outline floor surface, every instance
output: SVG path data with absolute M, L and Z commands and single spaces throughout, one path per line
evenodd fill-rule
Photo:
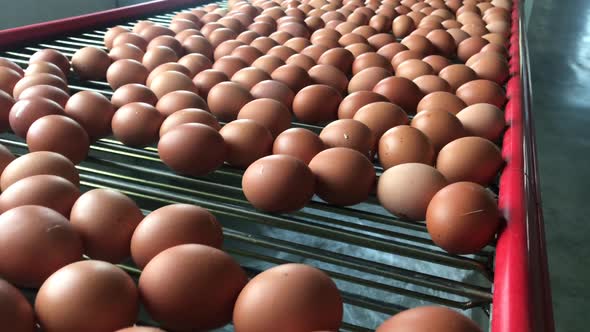
M 590 205 L 588 201 L 590 182 L 590 0 L 535 0 L 528 28 L 528 37 L 531 56 L 535 122 L 541 177 L 541 186 L 547 238 L 550 271 L 557 332 L 587 331 L 588 311 L 590 307 Z

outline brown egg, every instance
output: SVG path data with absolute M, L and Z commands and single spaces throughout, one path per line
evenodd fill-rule
M 225 125 L 219 132 L 222 136 L 227 146 L 228 150 L 226 161 L 229 165 L 236 167 L 245 169 L 253 162 L 260 158 L 270 154 L 272 149 L 273 140 L 273 136 L 267 128 L 255 121 L 247 119 L 242 119 L 233 121 Z
M 147 78 L 149 73 L 148 69 L 138 61 L 127 59 L 123 59 L 114 62 L 108 69 L 106 73 L 106 79 L 113 90 L 115 90 L 122 86 L 130 83 L 145 84 Z
M 289 39 L 286 43 L 285 41 L 284 46 L 286 46 L 290 48 L 299 53 L 304 49 L 312 44 L 311 43 L 307 38 L 297 37 Z
M 29 64 L 34 63 L 38 61 L 44 61 L 52 63 L 59 67 L 66 76 L 70 71 L 70 63 L 67 57 L 58 51 L 53 49 L 44 49 L 38 51 L 32 55 L 29 59 Z
M 0 67 L 5 67 L 13 70 L 17 72 L 21 77 L 25 74 L 23 69 L 18 65 L 11 61 L 5 58 L 0 58 Z M 44 60 L 42 60 L 45 62 L 48 62 Z
M 482 48 L 490 42 L 478 36 L 474 36 L 476 37 L 471 37 L 464 40 L 458 45 L 457 52 L 458 57 L 461 61 L 465 62 L 472 56 L 481 51 Z
M 470 68 L 472 68 L 479 78 L 493 81 L 500 85 L 505 83 L 509 75 L 509 69 L 508 64 L 504 57 L 496 53 L 488 52 L 484 53 L 479 53 L 471 57 L 468 62 L 473 61 L 467 64 Z
M 348 80 L 345 74 L 337 68 L 333 66 L 329 65 L 314 65 L 308 72 L 311 79 L 315 84 L 323 84 L 331 86 L 340 92 L 344 93 L 348 84 Z
M 20 98 L 20 94 L 26 89 L 33 86 L 40 85 L 49 85 L 54 86 L 62 90 L 67 93 L 69 92 L 67 85 L 62 79 L 57 76 L 45 73 L 39 73 L 26 76 L 19 80 L 15 85 L 12 93 L 13 97 L 17 100 Z
M 424 75 L 412 80 L 419 88 L 421 92 L 425 95 L 435 92 L 442 91 L 446 92 L 450 92 L 451 88 L 449 84 L 443 79 L 438 76 L 434 75 Z
M 404 38 L 401 42 L 404 45 L 410 50 L 418 52 L 424 56 L 432 54 L 435 50 L 433 45 L 426 37 L 418 35 L 411 35 Z
M 172 48 L 165 46 L 156 46 L 147 50 L 143 58 L 142 63 L 146 68 L 150 71 L 162 64 L 171 62 L 175 62 L 178 60 L 178 56 L 176 52 Z
M 289 155 L 299 159 L 308 165 L 312 158 L 326 148 L 318 135 L 304 128 L 291 128 L 283 132 L 278 136 L 276 138 L 273 145 L 273 154 Z
M 187 68 L 189 72 L 187 75 L 190 77 L 193 77 L 204 70 L 212 68 L 212 62 L 208 58 L 201 54 L 187 54 L 178 60 L 178 64 L 183 66 Z
M 248 67 L 248 64 L 240 58 L 236 56 L 224 56 L 219 59 L 213 64 L 212 69 L 219 70 L 225 73 L 228 77 L 232 77 L 236 72 L 244 68 Z
M 246 332 L 263 331 L 279 331 L 291 328 L 302 331 L 337 330 L 341 324 L 343 312 L 343 305 L 341 296 L 336 286 L 327 274 L 313 267 L 301 264 L 284 264 L 269 269 L 259 274 L 246 285 L 237 299 L 232 320 L 237 330 Z
M 329 50 L 322 54 L 318 60 L 318 64 L 324 64 L 331 65 L 336 67 L 346 74 L 350 74 L 352 70 L 352 65 L 355 60 L 353 54 L 349 51 L 343 48 L 338 47 Z
M 63 109 L 60 105 L 53 101 L 45 98 L 34 97 L 29 99 L 22 99 L 16 102 L 12 107 L 9 114 L 9 121 L 12 131 L 18 136 L 24 138 L 26 136 L 30 126 L 38 119 L 44 116 L 54 114 L 63 115 L 64 113 Z
M 497 141 L 500 137 L 506 126 L 503 112 L 497 107 L 493 105 L 484 103 L 477 104 L 474 104 L 465 108 L 458 113 L 457 112 L 457 117 L 463 125 L 468 135 L 473 136 L 478 136 L 493 141 Z
M 291 114 L 288 108 L 281 103 L 275 100 L 267 98 L 262 98 L 251 101 L 242 107 L 238 115 L 237 119 L 249 119 L 255 121 L 269 130 L 274 138 L 276 137 L 282 132 L 290 127 L 291 121 Z
M 287 155 L 272 155 L 260 159 L 251 164 L 244 173 L 242 180 L 242 186 L 244 193 L 249 202 L 256 208 L 264 211 L 278 213 L 295 211 L 304 207 L 310 200 L 314 194 L 315 188 L 315 179 L 313 174 L 306 163 L 297 158 Z
M 33 74 L 42 73 L 46 73 L 54 75 L 59 77 L 65 82 L 67 82 L 67 78 L 65 74 L 55 64 L 43 61 L 36 61 L 38 62 L 31 63 L 26 69 L 24 76 L 29 76 Z M 4 67 L 0 67 L 2 70 L 1 72 L 4 80 L 13 81 L 15 76 L 22 77 L 18 72 L 10 68 Z M 5 89 L 3 90 L 7 92 L 12 92 L 12 89 L 9 90 Z M 2 85 L 6 84 L 4 81 Z M 9 73 L 11 75 L 5 75 Z
M 431 165 L 434 163 L 435 151 L 433 146 L 427 136 L 418 129 L 405 125 L 401 125 L 388 130 L 384 133 L 379 141 L 378 150 L 378 154 L 380 162 L 383 168 L 387 169 L 400 164 L 409 163 L 421 163 Z
M 161 98 L 168 93 L 179 90 L 183 90 L 198 93 L 197 87 L 195 85 L 189 77 L 181 73 L 174 71 L 166 71 L 156 75 L 149 86 L 149 87 L 155 94 L 159 98 Z
M 392 66 L 394 66 L 393 60 L 396 55 L 404 51 L 409 51 L 406 46 L 400 43 L 395 42 L 387 44 L 381 47 L 377 50 L 377 53 L 383 56 L 387 59 L 392 63 Z M 409 54 L 418 54 L 415 52 L 411 53 Z
M 77 51 L 73 56 L 71 62 L 72 69 L 77 73 L 80 78 L 84 80 L 101 80 L 105 78 L 107 70 L 111 64 L 111 59 L 107 53 L 98 47 L 88 46 L 89 47 L 84 47 Z
M 417 106 L 422 97 L 422 94 L 417 85 L 407 78 L 393 76 L 382 80 L 374 86 L 373 92 L 383 95 L 391 102 L 401 107 L 407 114 L 415 114 Z
M 285 62 L 281 59 L 275 56 L 271 55 L 264 55 L 256 60 L 252 63 L 252 67 L 254 67 L 262 70 L 266 72 L 266 73 L 270 75 L 275 70 L 281 66 L 285 64 Z
M 222 129 L 220 125 L 216 118 L 210 113 L 204 110 L 196 108 L 186 108 L 175 112 L 169 116 L 165 119 L 160 127 L 159 133 L 160 137 L 170 130 L 182 124 L 191 123 L 199 123 L 207 125 L 211 127 L 216 130 Z
M 478 184 L 471 182 L 458 182 L 449 185 L 438 192 L 429 204 L 426 219 L 427 229 L 433 240 L 438 246 L 453 254 L 472 254 L 479 251 L 492 241 L 500 225 L 500 214 L 496 202 L 491 193 Z
M 447 30 L 452 29 L 456 29 L 460 30 L 462 24 L 457 21 L 453 19 L 448 19 L 441 22 L 441 24 L 445 30 Z M 457 44 L 455 41 L 455 45 Z
M 130 44 L 121 44 L 114 47 L 110 50 L 108 54 L 113 62 L 118 60 L 127 59 L 135 60 L 141 62 L 145 53 L 138 47 L 134 45 Z
M 0 280 L 0 296 L 3 300 L 0 304 L 0 322 L 1 326 L 9 331 L 18 332 L 32 332 L 36 330 L 36 321 L 32 307 L 27 300 L 19 290 L 4 280 Z
M 371 162 L 364 155 L 357 151 L 352 149 L 341 147 L 326 149 L 318 154 L 310 161 L 309 166 L 316 177 L 316 194 L 325 201 L 331 204 L 343 206 L 357 204 L 366 200 L 370 192 L 374 185 L 375 177 L 375 171 Z
M 451 87 L 451 92 L 455 92 L 459 87 L 466 83 L 477 79 L 477 74 L 470 68 L 462 64 L 454 64 L 444 68 L 444 69 L 440 71 L 439 76 L 448 82 Z
M 393 57 L 391 61 L 392 67 L 393 67 L 395 71 L 399 65 L 404 62 L 411 59 L 417 59 L 419 60 L 423 58 L 423 57 L 422 53 L 416 51 L 410 50 L 405 50 L 407 51 L 402 51 L 398 53 Z
M 461 99 L 453 94 L 448 92 L 438 91 L 439 92 L 434 92 L 423 97 L 420 101 L 417 107 L 417 111 L 420 112 L 427 110 L 439 110 L 448 112 L 454 114 L 452 115 L 456 114 L 460 111 L 467 106 Z
M 460 86 L 456 91 L 456 95 L 465 102 L 467 106 L 479 103 L 487 103 L 492 104 L 500 108 L 505 104 L 506 100 L 505 93 L 501 86 L 494 82 L 489 80 L 480 80 L 476 80 L 468 82 Z
M 186 38 L 182 43 L 183 48 L 186 54 L 195 53 L 201 54 L 205 56 L 211 60 L 215 57 L 213 57 L 214 48 L 211 44 L 205 37 L 197 35 L 193 35 Z
M 458 28 L 452 28 L 447 30 L 447 32 L 452 36 L 455 41 L 455 43 L 457 46 L 462 42 L 470 37 L 465 31 L 461 30 Z
M 298 119 L 306 123 L 317 124 L 331 121 L 336 119 L 337 117 L 338 106 L 342 100 L 340 93 L 332 87 L 327 85 L 318 84 L 306 87 L 296 94 L 295 98 L 293 100 L 293 112 Z
M 495 43 L 490 43 L 485 46 L 481 49 L 480 53 L 493 52 L 500 54 L 506 60 L 508 52 L 507 49 L 504 45 L 500 45 Z M 471 57 L 474 58 L 474 56 Z
M 150 316 L 161 324 L 165 329 L 182 330 L 208 330 L 223 326 L 231 320 L 234 303 L 239 293 L 247 282 L 247 276 L 236 261 L 230 256 L 219 249 L 197 244 L 183 244 L 165 250 L 152 259 L 143 270 L 139 282 L 139 288 L 142 299 Z M 197 312 L 193 308 L 200 308 Z
M 230 82 L 222 82 L 212 87 L 207 98 L 207 103 L 209 106 L 210 110 L 219 120 L 227 122 L 236 119 L 238 112 L 242 107 L 253 99 L 253 98 L 249 91 L 238 83 Z M 227 99 L 227 96 L 232 96 L 232 98 Z
M 117 36 L 122 33 L 126 32 L 130 32 L 127 28 L 120 26 L 116 26 L 108 29 L 104 36 L 104 44 L 107 49 L 111 49 L 113 46 L 113 42 L 116 37 Z
M 472 37 L 482 36 L 487 34 L 491 32 L 485 27 L 485 26 L 480 23 L 467 23 L 469 24 L 464 24 L 460 29 L 466 32 Z
M 420 221 L 425 219 L 428 204 L 433 196 L 441 189 L 447 185 L 447 180 L 438 170 L 431 166 L 421 163 L 405 163 L 388 168 L 379 178 L 377 189 L 377 197 L 384 208 L 399 218 L 414 221 Z
M 372 52 L 368 52 L 361 55 L 354 60 L 352 67 L 352 74 L 355 75 L 361 71 L 368 68 L 377 67 L 383 68 L 387 70 L 392 73 L 393 71 L 392 67 L 389 61 L 384 57 L 376 53 Z
M 54 210 L 65 216 L 69 216 L 70 211 L 73 204 L 80 195 L 80 192 L 76 186 L 69 181 L 61 177 L 53 175 L 47 175 L 35 175 L 24 178 L 14 183 L 4 190 L 0 196 L 0 211 L 5 212 L 16 207 L 26 205 L 35 205 L 44 206 Z
M 26 142 L 30 151 L 52 151 L 63 155 L 69 159 L 75 164 L 79 163 L 87 157 L 90 147 L 90 141 L 88 135 L 82 126 L 70 118 L 62 115 L 53 114 L 44 116 L 33 122 L 26 134 Z
M 158 100 L 155 94 L 150 89 L 143 85 L 139 84 L 131 83 L 133 84 L 127 84 L 122 86 L 116 90 L 111 97 L 111 102 L 113 106 L 117 109 L 127 104 L 135 102 L 139 102 L 146 103 L 150 105 L 155 106 Z
M 181 64 L 174 62 L 168 62 L 170 63 L 165 63 L 160 65 L 151 71 L 148 76 L 146 80 L 146 85 L 150 85 L 155 77 L 161 73 L 167 71 L 175 71 L 179 72 L 188 76 L 192 75 L 192 72 L 185 66 Z M 207 62 L 208 60 L 210 65 L 211 64 L 209 60 L 207 58 Z
M 423 306 L 406 310 L 392 317 L 387 320 L 377 328 L 376 332 L 425 332 L 434 329 L 439 332 L 481 332 L 481 330 L 473 321 L 461 314 L 451 309 L 445 307 L 429 306 Z
M 213 87 L 222 82 L 230 80 L 229 79 L 226 74 L 221 71 L 212 69 L 208 69 L 201 72 L 194 77 L 193 82 L 199 92 L 199 95 L 204 98 L 207 98 L 209 92 Z
M 260 82 L 271 79 L 270 75 L 261 69 L 253 67 L 247 67 L 242 69 L 235 73 L 232 77 L 232 81 L 239 84 L 246 89 L 249 90 L 254 86 Z
M 260 51 L 265 54 L 271 49 L 276 46 L 280 44 L 279 43 L 272 39 L 268 37 L 258 37 L 250 43 L 250 46 L 252 46 L 256 48 Z
M 422 59 L 423 61 L 427 63 L 433 68 L 434 72 L 434 74 L 438 75 L 441 70 L 448 66 L 452 64 L 450 60 L 442 56 L 438 55 L 431 55 Z
M 303 88 L 311 83 L 311 79 L 306 71 L 298 66 L 286 64 L 274 70 L 271 75 L 272 79 L 283 83 L 287 85 L 292 91 L 296 93 Z
M 372 36 L 367 39 L 369 45 L 375 49 L 377 50 L 380 49 L 385 46 L 390 44 L 395 43 L 397 44 L 397 40 L 395 37 L 388 33 L 379 33 Z M 403 49 L 408 49 L 404 47 Z M 388 60 L 390 60 L 389 57 Z
M 356 150 L 371 159 L 374 153 L 375 137 L 369 127 L 359 121 L 351 119 L 341 119 L 329 123 L 321 132 L 319 136 L 322 141 L 327 148 L 340 147 L 344 147 Z
M 379 94 L 369 91 L 359 91 L 350 94 L 343 99 L 338 108 L 338 119 L 348 119 L 353 118 L 356 112 L 362 107 L 366 105 L 374 102 L 378 102 L 387 101 L 387 98 Z
M 135 33 L 138 33 L 144 29 L 150 26 L 154 25 L 154 23 L 150 21 L 145 20 L 141 20 L 134 24 L 132 31 Z
M 203 35 L 200 30 L 196 29 L 186 29 L 176 34 L 175 37 L 183 46 L 183 53 L 187 53 L 185 51 L 184 43 L 186 39 L 192 36 L 203 36 Z
M 369 25 L 370 26 L 378 32 L 383 33 L 387 32 L 391 29 L 393 21 L 391 18 L 384 15 L 379 15 L 379 14 L 370 18 Z
M 338 40 L 338 43 L 343 47 L 344 47 L 358 43 L 362 43 L 367 44 L 367 39 L 364 37 L 358 34 L 353 33 L 349 33 L 344 35 Z
M 483 35 L 482 38 L 488 41 L 493 44 L 501 46 L 505 46 L 508 42 L 508 38 L 503 35 L 498 33 L 488 33 L 490 34 Z
M 136 147 L 140 147 L 149 145 L 157 141 L 160 126 L 165 118 L 158 112 L 156 108 L 149 104 L 140 102 L 134 102 L 125 105 L 118 109 L 112 119 L 111 124 L 114 136 L 125 145 Z
M 189 20 L 183 19 L 173 19 L 168 27 L 176 34 L 183 31 L 187 29 L 195 29 L 199 27 L 198 25 L 193 22 Z M 167 37 L 168 37 L 168 35 L 164 35 Z M 160 36 L 160 37 L 164 37 L 165 36 Z
M 432 44 L 435 50 L 435 53 L 448 57 L 452 56 L 455 52 L 456 46 L 454 38 L 448 32 L 443 29 L 437 29 L 429 32 L 426 37 Z
M 10 128 L 9 117 L 10 111 L 14 105 L 14 99 L 7 93 L 0 91 L 0 131 L 5 131 Z M 57 89 L 55 90 L 62 91 Z
M 136 228 L 131 241 L 131 253 L 134 261 L 139 268 L 144 268 L 152 258 L 161 252 L 167 249 L 178 245 L 191 243 L 196 244 L 201 244 L 220 249 L 223 241 L 222 227 L 213 215 L 205 209 L 194 205 L 184 204 L 171 204 L 163 207 L 149 213 Z
M 115 112 L 115 108 L 105 96 L 96 92 L 88 91 L 82 91 L 73 95 L 66 104 L 65 111 L 66 115 L 72 118 L 82 126 L 92 141 L 108 136 L 111 132 L 111 120 Z
M 386 131 L 396 126 L 408 124 L 408 115 L 398 106 L 388 102 L 374 102 L 361 107 L 352 118 L 366 125 L 370 129 L 373 134 L 373 147 L 370 149 L 375 152 L 375 145 Z
M 214 59 L 217 60 L 222 57 L 231 55 L 231 53 L 238 47 L 247 45 L 242 42 L 235 40 L 228 40 L 221 43 L 216 49 L 215 47 L 214 55 Z
M 291 56 L 295 54 L 297 54 L 297 52 L 290 48 L 282 45 L 277 45 L 279 46 L 275 46 L 269 50 L 266 54 L 269 55 L 275 56 L 279 58 L 284 61 L 285 61 Z
M 142 37 L 149 43 L 150 42 L 154 39 L 159 36 L 167 35 L 173 37 L 176 33 L 170 29 L 163 26 L 157 25 L 152 25 L 145 28 L 138 32 L 137 33 Z
M 54 175 L 59 176 L 71 182 L 76 186 L 79 186 L 79 175 L 73 163 L 68 159 L 62 155 L 54 152 L 47 151 L 29 152 L 15 159 L 13 155 L 10 163 L 4 166 L 2 174 L 0 178 L 0 186 L 3 192 L 12 184 L 22 179 L 36 175 Z
M 448 143 L 458 138 L 465 136 L 465 131 L 461 122 L 451 113 L 439 110 L 425 110 L 420 112 L 412 119 L 411 126 L 420 130 L 427 136 L 433 145 L 436 153 L 437 152 Z
M 304 22 L 305 22 L 310 32 L 314 32 L 320 29 L 325 27 L 325 24 L 321 18 L 313 16 L 309 16 L 311 17 L 306 18 Z
M 70 216 L 70 222 L 82 239 L 85 252 L 90 258 L 114 263 L 118 263 L 130 256 L 130 243 L 133 232 L 143 218 L 142 212 L 134 201 L 120 192 L 109 189 L 94 189 L 85 193 L 74 203 Z
M 379 67 L 372 67 L 363 70 L 352 77 L 348 85 L 348 92 L 353 93 L 359 91 L 372 91 L 375 86 L 382 80 L 388 77 L 392 76 L 391 72 L 383 68 Z
M 485 186 L 493 181 L 503 164 L 501 152 L 495 144 L 488 140 L 483 138 L 473 136 L 469 136 L 452 141 L 443 148 L 438 155 L 436 165 L 439 170 L 450 182 L 469 181 L 478 183 Z
M 45 331 L 87 331 L 92 330 L 113 331 L 133 324 L 139 311 L 139 301 L 137 289 L 132 278 L 118 267 L 106 262 L 89 260 L 75 263 L 65 266 L 50 276 L 39 290 L 35 302 L 35 311 L 41 327 Z M 91 315 L 96 321 L 85 318 L 81 311 Z
M 165 332 L 164 330 L 157 328 L 153 327 L 139 326 L 135 325 L 135 326 L 117 330 L 117 331 L 114 332 Z
M 320 45 L 312 45 L 305 48 L 305 49 L 300 52 L 300 54 L 306 55 L 310 57 L 317 63 L 317 62 L 323 53 L 325 53 L 328 49 L 327 47 Z
M 301 54 L 295 54 L 293 55 L 287 59 L 286 64 L 298 66 L 299 67 L 306 71 L 307 71 L 316 65 L 316 63 L 311 57 Z
M 397 16 L 393 21 L 392 25 L 393 29 L 393 35 L 397 38 L 402 38 L 408 36 L 415 28 L 415 24 L 413 20 L 409 17 L 405 15 Z
M 132 32 L 124 32 L 117 35 L 113 41 L 113 47 L 125 44 L 131 44 L 137 47 L 141 50 L 145 52 L 147 48 L 148 42 L 144 38 L 137 34 Z
M 63 108 L 66 107 L 66 104 L 71 97 L 61 89 L 54 87 L 56 86 L 43 84 L 41 85 L 35 85 L 27 88 L 22 91 L 19 96 L 19 99 L 31 99 L 36 97 L 41 98 L 52 100 L 57 103 Z M 4 109 L 9 109 L 11 108 L 6 108 L 8 104 L 5 104 Z M 5 113 L 8 114 L 8 111 Z
M 188 123 L 176 126 L 167 131 L 160 139 L 158 146 L 158 152 L 163 162 L 174 171 L 181 174 L 193 176 L 200 176 L 211 172 L 218 168 L 222 165 L 227 154 L 227 149 L 223 138 L 216 130 L 207 125 L 199 123 Z M 201 156 L 198 162 L 195 161 L 194 156 Z
M 351 52 L 355 58 L 363 54 L 376 51 L 370 45 L 362 43 L 357 43 L 345 47 L 345 49 Z
M 433 68 L 427 63 L 421 60 L 415 59 L 410 59 L 401 63 L 396 69 L 396 76 L 403 77 L 413 80 L 421 76 L 434 74 Z
M 188 108 L 196 108 L 205 110 L 209 110 L 205 101 L 205 100 L 195 93 L 187 91 L 174 91 L 167 94 L 160 98 L 156 105 L 156 109 L 165 117 L 169 116 L 177 111 Z
M 80 237 L 65 217 L 55 211 L 42 206 L 24 205 L 5 211 L 0 217 L 0 239 L 3 244 L 3 249 L 0 255 L 0 272 L 6 280 L 20 287 L 37 288 L 52 274 L 64 266 L 82 259 L 83 249 Z M 35 259 L 41 255 L 45 259 L 41 263 Z
M 251 46 L 243 45 L 245 46 L 239 46 L 235 49 L 232 51 L 231 55 L 237 57 L 241 59 L 249 65 L 251 65 L 255 60 L 263 55 L 263 53 L 257 49 Z
M 290 109 L 292 105 L 295 95 L 291 89 L 290 90 L 288 86 L 281 82 L 272 80 L 267 80 L 259 83 L 254 86 L 250 91 L 254 99 L 267 98 L 273 99 L 278 101 Z
M 248 44 L 252 43 L 255 39 L 260 37 L 261 36 L 257 33 L 253 31 L 248 30 L 241 33 L 240 34 L 236 39 L 237 40 L 242 42 L 246 44 Z

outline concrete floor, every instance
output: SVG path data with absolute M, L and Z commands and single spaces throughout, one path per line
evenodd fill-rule
M 590 58 L 590 0 L 535 0 L 528 28 L 528 37 L 531 55 L 535 124 L 541 176 L 541 187 L 548 245 L 549 263 L 557 332 L 587 331 L 588 311 L 590 307 L 590 220 L 590 205 L 587 201 L 590 185 L 590 134 L 588 130 L 590 126 Z

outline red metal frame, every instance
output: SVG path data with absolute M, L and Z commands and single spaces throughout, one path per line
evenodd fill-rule
M 534 140 L 530 110 L 526 107 L 530 97 L 528 87 L 528 72 L 522 72 L 522 65 L 528 65 L 527 59 L 521 62 L 521 48 L 526 40 L 521 40 L 522 30 L 519 13 L 519 5 L 522 1 L 514 0 L 513 23 L 510 52 L 511 57 L 510 66 L 512 76 L 507 85 L 507 94 L 509 100 L 506 106 L 505 117 L 509 127 L 505 133 L 502 152 L 507 164 L 501 175 L 500 183 L 499 206 L 503 210 L 506 221 L 506 226 L 499 236 L 496 253 L 492 319 L 491 328 L 493 332 L 553 332 L 554 330 L 542 218 L 539 207 Z M 0 31 L 0 48 L 6 48 L 21 43 L 93 27 L 132 16 L 144 15 L 184 5 L 199 4 L 199 0 L 158 0 L 138 5 Z

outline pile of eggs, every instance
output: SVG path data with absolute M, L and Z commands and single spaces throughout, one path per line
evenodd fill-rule
M 168 27 L 143 20 L 130 30 L 117 25 L 103 36 L 106 50 L 84 46 L 69 59 L 56 50 L 44 49 L 32 55 L 26 70 L 0 57 L 0 130 L 8 130 L 25 139 L 31 153 L 16 159 L 6 148 L 0 149 L 0 213 L 0 276 L 18 287 L 40 288 L 34 311 L 11 284 L 0 282 L 0 297 L 10 300 L 11 315 L 4 314 L 4 302 L 0 301 L 0 324 L 14 331 L 32 331 L 35 320 L 47 331 L 97 330 L 114 331 L 134 324 L 140 299 L 152 317 L 165 328 L 176 331 L 207 330 L 227 324 L 232 318 L 237 331 L 337 331 L 342 319 L 342 299 L 333 281 L 321 271 L 305 265 L 282 265 L 266 271 L 249 281 L 238 263 L 221 250 L 222 228 L 208 211 L 191 205 L 170 205 L 143 216 L 136 204 L 122 193 L 100 188 L 81 195 L 76 165 L 87 157 L 92 142 L 112 135 L 126 146 L 143 147 L 156 144 L 161 161 L 177 174 L 200 177 L 226 165 L 244 170 L 241 189 L 254 208 L 271 213 L 289 213 L 304 208 L 314 195 L 338 207 L 359 204 L 375 193 L 381 205 L 398 218 L 424 223 L 434 243 L 451 254 L 474 254 L 491 242 L 498 230 L 501 218 L 494 195 L 486 188 L 495 181 L 504 162 L 498 145 L 506 125 L 502 109 L 507 99 L 503 86 L 510 75 L 507 57 L 512 15 L 510 0 L 255 0 L 251 2 L 230 0 L 227 9 L 214 4 L 177 14 Z M 377 331 L 425 331 L 453 326 L 453 331 L 480 331 L 470 320 L 445 308 L 421 307 L 399 314 L 384 323 Z M 69 95 L 68 82 L 72 70 L 80 80 L 106 80 L 114 92 L 110 99 L 90 90 Z M 138 287 L 115 264 L 129 257 L 143 270 Z M 384 170 L 378 176 L 375 163 Z M 177 223 L 171 229 L 162 223 Z M 92 259 L 81 261 L 83 253 Z M 125 331 L 150 329 L 133 327 Z

